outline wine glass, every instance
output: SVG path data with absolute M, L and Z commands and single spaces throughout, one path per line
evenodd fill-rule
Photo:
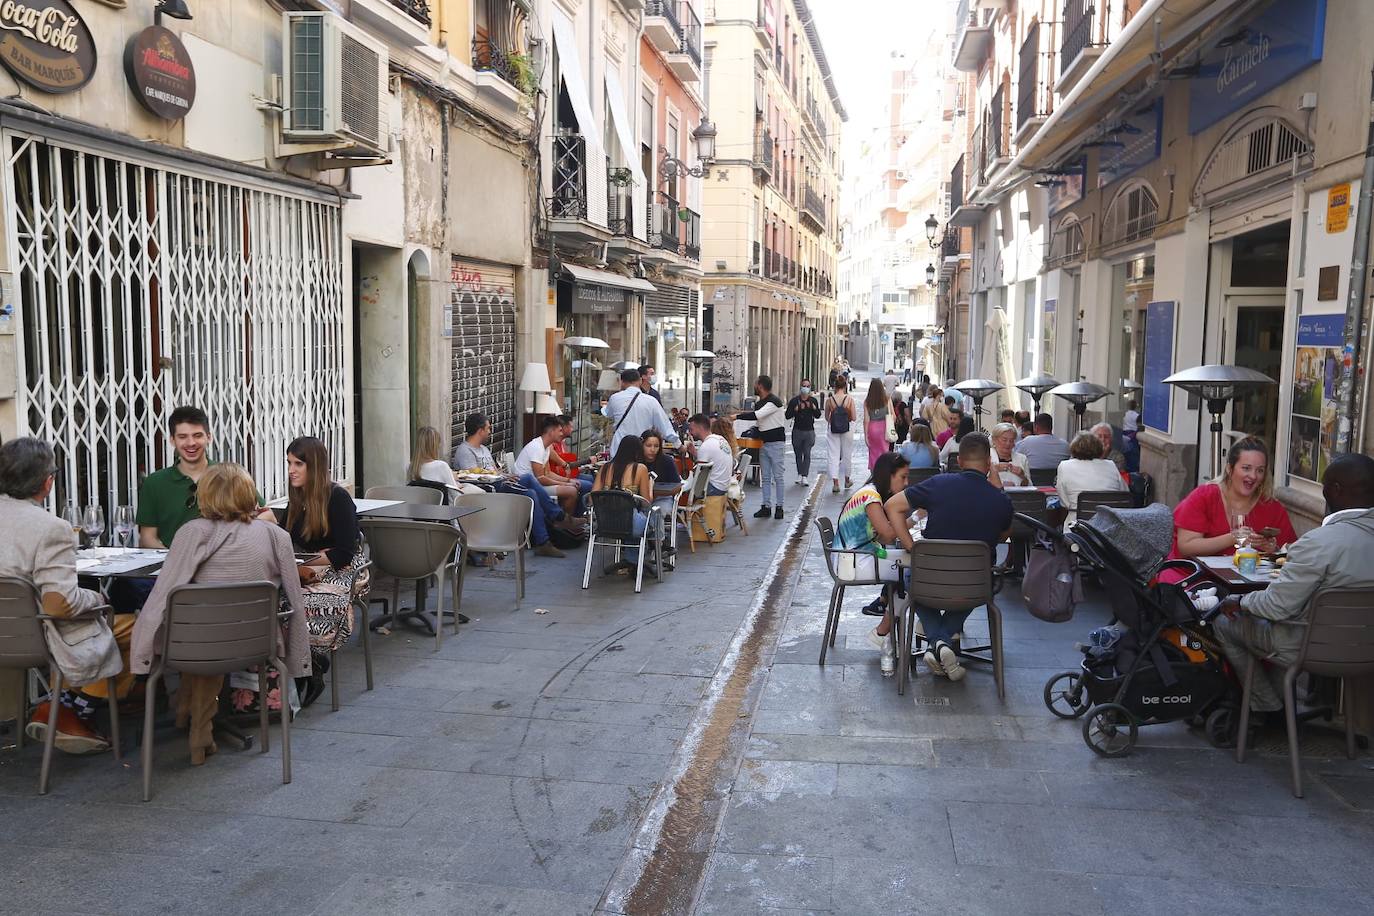
M 1233 516 L 1233 534 L 1237 550 L 1244 547 L 1250 535 L 1250 531 L 1246 526 L 1246 517 L 1244 513 L 1235 513 Z
M 113 529 L 120 546 L 126 553 L 130 549 L 136 525 L 133 506 L 119 506 L 114 513 Z
M 82 519 L 82 529 L 90 539 L 90 546 L 94 548 L 99 547 L 100 539 L 105 530 L 105 519 L 103 510 L 98 504 L 92 503 L 86 509 Z
M 83 524 L 81 512 L 74 502 L 69 502 L 63 512 L 62 517 L 65 522 L 72 528 L 78 550 L 81 545 L 81 537 Z

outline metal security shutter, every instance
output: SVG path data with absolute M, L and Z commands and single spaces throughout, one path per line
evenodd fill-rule
M 695 315 L 695 304 L 698 294 L 693 288 L 671 286 L 659 284 L 655 291 L 644 293 L 644 317 L 666 317 L 679 316 L 691 318 Z
M 241 182 L 237 176 L 189 172 L 135 153 L 114 155 L 17 132 L 4 133 L 4 174 L 19 330 L 19 429 L 54 445 L 59 471 L 53 502 L 100 503 L 108 514 L 118 505 L 133 505 L 141 477 L 165 465 L 172 455 L 162 424 L 173 407 L 188 403 L 208 412 L 214 435 L 214 458 L 245 464 L 268 499 L 286 494 L 284 455 L 288 442 L 304 433 L 319 436 L 328 447 L 337 479 L 349 480 L 347 422 L 350 391 L 343 301 L 340 210 L 336 204 Z
M 516 400 L 516 321 L 514 268 L 505 265 L 454 258 L 451 267 L 451 426 L 452 441 L 456 443 L 465 437 L 465 420 L 470 413 L 479 412 L 488 417 L 494 427 L 490 444 L 493 454 L 513 450 L 516 440 L 514 425 L 514 404 Z

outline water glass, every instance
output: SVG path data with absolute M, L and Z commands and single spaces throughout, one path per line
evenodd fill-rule
M 78 550 L 81 545 L 81 537 L 83 525 L 82 514 L 80 510 L 74 502 L 69 502 L 63 512 L 62 518 L 72 529 Z
M 87 507 L 83 516 L 81 528 L 87 535 L 90 540 L 90 546 L 94 548 L 99 546 L 101 537 L 105 531 L 105 519 L 103 510 L 98 504 L 92 503 Z
M 130 549 L 136 527 L 134 507 L 130 506 L 119 506 L 114 513 L 113 529 L 120 547 L 126 552 Z

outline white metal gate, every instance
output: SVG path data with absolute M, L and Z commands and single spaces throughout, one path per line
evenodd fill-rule
M 284 448 L 296 435 L 317 435 L 328 445 L 337 477 L 349 479 L 346 428 L 348 393 L 346 326 L 342 299 L 340 214 L 337 205 L 80 148 L 8 131 L 3 137 L 7 223 L 21 332 L 19 404 L 20 428 L 55 445 L 60 477 L 57 500 L 132 505 L 141 477 L 171 460 L 164 419 L 176 405 L 195 404 L 210 414 L 215 458 L 245 464 L 267 497 L 285 494 Z

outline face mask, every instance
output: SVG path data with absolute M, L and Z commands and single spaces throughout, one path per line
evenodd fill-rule
M 811 392 L 811 388 L 803 386 L 800 390 L 800 394 L 803 396 L 808 396 Z

